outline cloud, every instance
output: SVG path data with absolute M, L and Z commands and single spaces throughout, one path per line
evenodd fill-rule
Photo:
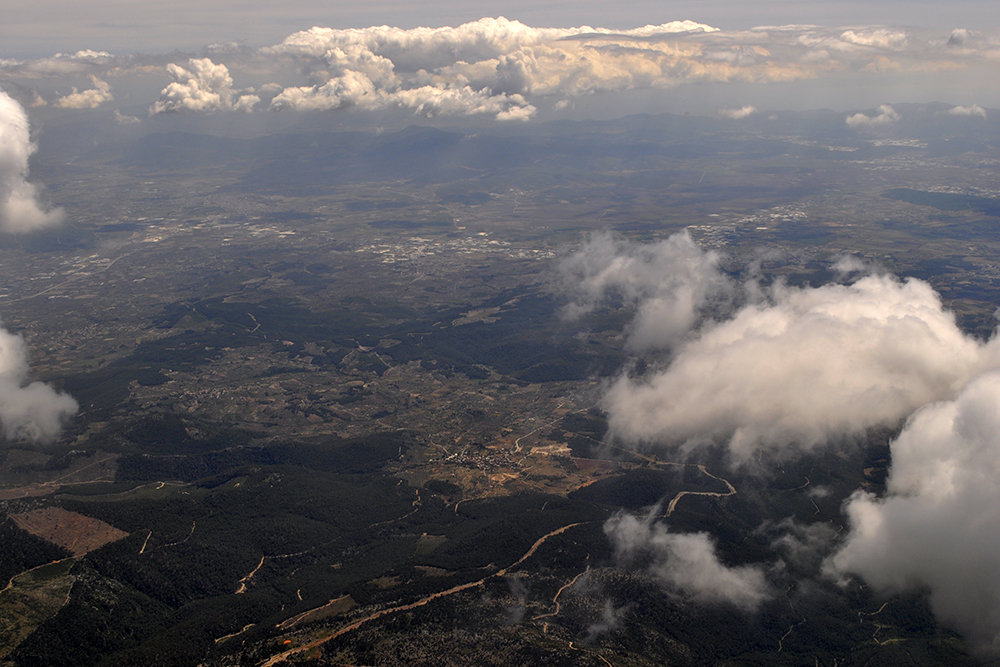
M 724 117 L 736 120 L 744 118 L 757 112 L 757 108 L 747 105 L 737 109 L 720 109 L 719 114 Z
M 492 114 L 499 120 L 528 120 L 536 110 L 534 106 L 527 104 L 521 95 L 493 95 L 486 91 L 477 91 L 467 86 L 459 88 L 444 88 L 433 86 L 425 86 L 388 93 L 378 88 L 365 74 L 348 71 L 345 75 L 328 81 L 321 86 L 286 88 L 270 102 L 270 109 L 324 110 L 348 107 L 356 107 L 369 110 L 395 107 L 413 109 L 415 113 L 422 116 Z
M 216 64 L 207 58 L 189 60 L 187 69 L 172 63 L 167 66 L 167 73 L 176 80 L 161 91 L 159 100 L 150 107 L 150 115 L 162 113 L 184 111 L 213 111 L 226 110 L 249 111 L 261 100 L 249 90 L 243 91 L 233 90 L 233 81 L 226 66 L 222 64 Z
M 94 87 L 83 91 L 79 93 L 75 87 L 72 93 L 58 99 L 54 102 L 54 106 L 58 108 L 75 109 L 91 109 L 96 108 L 105 102 L 112 101 L 114 98 L 109 84 L 99 79 L 95 76 L 91 74 L 90 78 Z
M 866 273 L 871 268 L 860 259 L 852 255 L 843 255 L 835 261 L 831 268 L 838 273 L 842 278 L 854 273 Z
M 618 629 L 621 624 L 620 609 L 615 609 L 612 599 L 605 599 L 601 611 L 600 617 L 592 623 L 588 625 L 585 640 L 588 642 L 608 632 Z
M 852 128 L 878 126 L 887 125 L 900 119 L 900 116 L 890 105 L 884 104 L 878 107 L 876 116 L 869 116 L 863 113 L 858 113 L 851 115 L 846 118 L 846 124 Z
M 27 60 L 0 60 L 0 68 L 9 75 L 31 78 L 38 78 L 57 77 L 92 72 L 103 69 L 116 64 L 119 58 L 105 51 L 81 50 L 71 54 L 58 53 L 50 57 Z
M 114 119 L 116 124 L 124 126 L 138 124 L 142 122 L 140 118 L 134 116 L 122 114 L 117 108 L 114 112 Z
M 67 394 L 58 392 L 49 385 L 39 382 L 25 384 L 28 373 L 27 350 L 23 338 L 0 328 L 0 426 L 6 439 L 28 439 L 34 441 L 47 441 L 58 435 L 65 420 L 75 414 L 78 408 L 76 401 Z
M 744 306 L 732 318 L 704 330 L 699 337 L 682 345 L 666 368 L 639 381 L 623 376 L 611 385 L 604 398 L 613 436 L 629 442 L 695 442 L 706 437 L 727 440 L 730 452 L 738 461 L 749 457 L 757 447 L 768 448 L 779 456 L 792 456 L 844 435 L 858 435 L 870 427 L 896 424 L 923 404 L 953 396 L 974 374 L 995 361 L 997 345 L 985 345 L 963 334 L 932 288 L 925 282 L 882 275 L 865 277 L 852 284 L 794 288 L 778 284 L 770 290 L 768 302 Z
M 626 329 L 628 349 L 639 351 L 661 350 L 661 364 L 639 379 L 623 375 L 607 384 L 601 405 L 609 412 L 610 437 L 627 444 L 693 448 L 703 443 L 726 442 L 734 461 L 744 460 L 762 447 L 780 458 L 796 456 L 835 439 L 862 435 L 869 427 L 897 425 L 921 405 L 954 397 L 971 378 L 1000 365 L 1000 341 L 984 343 L 964 334 L 930 285 L 918 279 L 901 280 L 889 275 L 865 275 L 858 260 L 841 258 L 835 268 L 856 278 L 853 283 L 795 287 L 779 283 L 763 289 L 751 280 L 741 287 L 720 272 L 718 255 L 701 251 L 685 232 L 655 243 L 634 243 L 597 234 L 559 264 L 559 286 L 571 300 L 564 313 L 574 318 L 610 301 L 635 308 L 635 316 Z M 746 303 L 735 307 L 740 294 Z
M 830 523 L 813 523 L 807 524 L 799 523 L 790 517 L 776 523 L 767 523 L 757 530 L 761 532 L 774 535 L 770 543 L 770 548 L 780 553 L 785 564 L 796 571 L 813 576 L 819 572 L 824 558 L 830 553 L 837 532 Z M 806 495 L 821 497 L 825 495 L 821 490 L 819 493 L 811 492 Z
M 977 116 L 982 118 L 986 118 L 986 112 L 982 107 L 977 104 L 974 104 L 970 106 L 956 106 L 946 112 L 950 115 L 971 117 L 972 116 Z
M 508 623 L 512 625 L 520 624 L 524 619 L 527 609 L 527 605 L 529 601 L 529 591 L 527 586 L 520 577 L 512 576 L 506 577 L 511 594 L 515 599 L 515 604 L 508 608 Z
M 29 156 L 35 151 L 35 146 L 30 140 L 28 117 L 23 108 L 6 93 L 0 90 L 0 229 L 10 232 L 26 232 L 60 223 L 63 219 L 62 209 L 44 210 L 37 201 L 37 187 L 27 181 Z
M 665 524 L 654 521 L 658 506 L 641 518 L 624 512 L 605 522 L 604 530 L 613 544 L 617 559 L 627 562 L 642 558 L 649 558 L 648 572 L 659 580 L 671 592 L 699 603 L 725 603 L 747 611 L 754 611 L 773 594 L 760 566 L 728 566 L 721 562 L 716 552 L 715 545 L 708 533 L 671 533 Z
M 970 37 L 970 30 L 959 28 L 953 30 L 947 42 L 948 46 L 963 46 Z
M 942 38 L 933 50 L 923 42 L 912 48 L 910 34 L 883 28 L 823 29 L 812 25 L 727 32 L 687 20 L 620 31 L 588 26 L 572 28 L 536 28 L 500 17 L 483 19 L 453 27 L 404 29 L 385 26 L 353 29 L 313 28 L 290 35 L 279 44 L 257 50 L 253 55 L 256 65 L 293 66 L 309 81 L 289 85 L 270 103 L 273 110 L 410 108 L 419 114 L 491 114 L 499 120 L 525 119 L 534 115 L 540 97 L 555 96 L 560 101 L 594 93 L 663 88 L 701 82 L 790 82 L 850 71 L 886 71 L 887 54 L 892 56 L 892 70 L 958 65 Z M 234 54 L 245 57 L 244 48 Z M 219 58 L 230 52 L 218 51 Z
M 856 81 L 860 91 L 904 73 L 923 76 L 946 70 L 969 69 L 970 73 L 991 72 L 1000 51 L 995 41 L 969 30 L 896 30 L 879 26 L 839 28 L 800 25 L 725 31 L 687 20 L 620 30 L 599 27 L 545 28 L 497 17 L 484 18 L 457 26 L 406 29 L 387 26 L 341 29 L 318 26 L 291 34 L 279 43 L 254 50 L 240 43 L 210 45 L 203 53 L 207 58 L 177 60 L 177 55 L 119 56 L 94 50 L 28 60 L 0 60 L 0 73 L 9 78 L 39 80 L 90 73 L 105 81 L 113 77 L 161 72 L 165 64 L 173 81 L 153 104 L 153 113 L 172 111 L 246 111 L 266 100 L 272 110 L 409 109 L 418 114 L 489 115 L 502 121 L 535 117 L 537 110 L 590 94 L 668 88 L 701 83 L 770 84 L 834 78 L 839 85 Z M 254 85 L 268 79 L 281 88 L 261 95 L 249 87 L 234 90 L 232 76 L 253 76 Z M 890 122 L 893 117 L 877 115 L 868 121 L 853 115 L 858 126 Z M 939 76 L 925 81 L 928 86 L 940 85 Z
M 629 328 L 628 347 L 634 350 L 662 349 L 674 345 L 696 324 L 704 308 L 713 302 L 728 302 L 732 285 L 718 268 L 719 256 L 713 252 L 703 252 L 685 231 L 658 242 L 649 244 L 634 244 L 603 233 L 589 238 L 579 251 L 563 259 L 558 267 L 560 288 L 573 300 L 565 309 L 565 314 L 572 319 L 591 311 L 613 296 L 638 310 Z
M 885 496 L 880 499 L 867 492 L 855 492 L 846 505 L 850 529 L 843 547 L 826 563 L 831 573 L 855 573 L 877 589 L 894 591 L 917 588 L 929 589 L 931 607 L 940 621 L 962 633 L 976 652 L 992 656 L 1000 655 L 1000 580 L 996 575 L 996 563 L 1000 561 L 1000 411 L 1000 372 L 989 372 L 969 384 L 954 400 L 932 403 L 914 414 L 891 446 L 892 462 Z
M 352 52 L 357 56 L 386 58 L 393 63 L 395 68 L 410 72 L 433 69 L 459 62 L 470 63 L 493 59 L 521 48 L 584 36 L 606 36 L 614 38 L 647 38 L 651 36 L 715 32 L 717 28 L 689 21 L 679 21 L 620 31 L 584 26 L 573 28 L 540 28 L 528 26 L 518 21 L 500 17 L 481 19 L 455 27 L 405 29 L 383 26 L 355 29 L 339 29 L 316 27 L 290 35 L 281 44 L 262 49 L 262 53 L 299 58 L 326 60 L 339 49 Z
M 899 50 L 904 48 L 907 44 L 908 34 L 903 31 L 898 31 L 882 28 L 869 28 L 858 30 L 847 30 L 840 35 L 840 39 L 845 42 L 862 46 L 875 47 L 881 49 Z

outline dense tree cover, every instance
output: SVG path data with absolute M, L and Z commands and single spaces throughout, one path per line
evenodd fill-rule
M 37 566 L 71 556 L 70 552 L 63 548 L 35 536 L 21 529 L 9 518 L 4 518 L 0 523 L 0 585 L 1 589 L 15 575 Z
M 245 446 L 241 444 L 248 439 L 245 433 L 229 429 L 209 438 L 185 441 L 183 432 L 177 436 L 181 444 L 178 452 L 157 454 L 165 449 L 157 438 L 147 439 L 136 438 L 134 447 L 143 453 L 127 453 L 119 459 L 116 480 L 123 481 L 171 480 L 191 481 L 226 475 L 230 471 L 247 465 L 296 465 L 323 472 L 347 474 L 372 473 L 404 453 L 413 444 L 413 435 L 405 432 L 380 433 L 352 439 L 342 439 L 334 437 L 295 442 L 281 442 L 258 446 Z M 179 430 L 184 432 L 184 422 L 180 422 Z M 214 450 L 221 445 L 226 448 Z

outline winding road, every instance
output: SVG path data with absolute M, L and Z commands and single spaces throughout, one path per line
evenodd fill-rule
M 545 541 L 583 523 L 577 522 L 560 527 L 539 538 L 522 557 L 512 564 L 498 571 L 479 580 L 459 585 L 446 590 L 434 593 L 414 602 L 380 610 L 340 628 L 332 634 L 277 654 L 261 664 L 261 667 L 268 667 L 286 661 L 292 656 L 320 646 L 332 640 L 349 633 L 370 622 L 387 615 L 410 610 L 428 604 L 434 600 L 452 595 L 481 585 L 489 579 L 503 576 L 530 558 Z

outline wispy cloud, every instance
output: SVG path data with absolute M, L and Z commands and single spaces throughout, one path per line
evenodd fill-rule
M 604 530 L 614 545 L 616 556 L 620 562 L 630 562 L 641 558 L 648 559 L 647 571 L 659 580 L 668 591 L 700 603 L 724 603 L 749 611 L 754 611 L 773 594 L 761 566 L 728 566 L 721 561 L 712 538 L 706 533 L 673 533 L 661 522 L 654 520 L 658 507 L 641 517 L 626 513 L 619 514 L 605 523 Z
M 572 300 L 564 312 L 571 320 L 591 311 L 609 298 L 617 298 L 636 309 L 636 315 L 629 328 L 628 347 L 634 350 L 664 349 L 675 345 L 693 328 L 707 306 L 712 302 L 728 303 L 733 287 L 718 267 L 719 257 L 716 253 L 702 251 L 685 231 L 657 243 L 637 244 L 605 234 L 594 235 L 576 252 L 564 258 L 559 266 L 560 287 Z

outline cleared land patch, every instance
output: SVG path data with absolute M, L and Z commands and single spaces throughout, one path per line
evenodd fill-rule
M 79 557 L 104 545 L 122 539 L 129 534 L 102 521 L 59 508 L 51 507 L 11 516 L 11 519 L 22 529 L 34 535 L 71 551 L 75 557 Z

